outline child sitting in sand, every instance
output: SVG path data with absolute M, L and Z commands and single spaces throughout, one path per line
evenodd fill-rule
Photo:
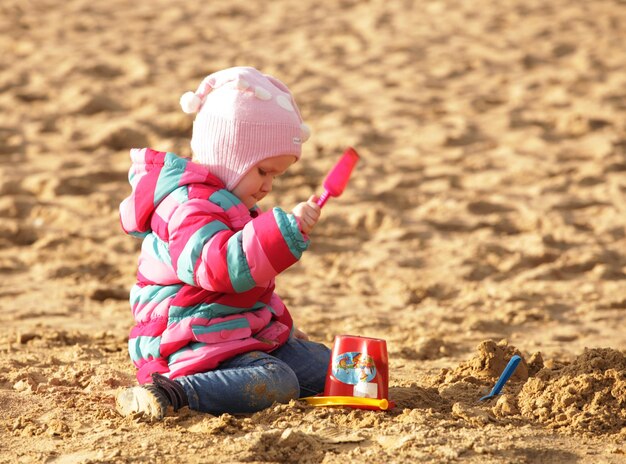
M 276 403 L 322 392 L 331 351 L 323 345 L 309 341 L 307 336 L 296 328 L 285 305 L 274 291 L 274 277 L 298 261 L 309 244 L 308 235 L 316 224 L 321 213 L 314 196 L 296 206 L 290 214 L 277 207 L 263 213 L 255 204 L 271 191 L 273 181 L 301 157 L 301 145 L 310 135 L 288 88 L 278 80 L 247 66 L 222 70 L 206 77 L 195 93 L 188 92 L 180 99 L 184 112 L 196 114 L 191 142 L 193 161 L 147 148 L 131 150 L 132 166 L 128 175 L 133 193 L 120 204 L 121 221 L 124 232 L 144 239 L 138 263 L 137 282 L 129 295 L 136 324 L 130 333 L 129 348 L 140 385 L 120 391 L 116 398 L 117 409 L 123 416 L 138 413 L 150 419 L 161 419 L 170 405 L 176 410 L 184 406 L 211 414 L 255 412 Z

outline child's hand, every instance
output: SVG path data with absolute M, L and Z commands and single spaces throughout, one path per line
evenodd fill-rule
M 292 212 L 299 222 L 302 232 L 309 234 L 319 220 L 321 209 L 316 202 L 319 197 L 312 195 L 307 202 L 301 202 L 294 208 Z
M 307 334 L 296 327 L 294 327 L 294 329 L 293 336 L 297 339 L 305 340 L 309 340 L 309 336 Z

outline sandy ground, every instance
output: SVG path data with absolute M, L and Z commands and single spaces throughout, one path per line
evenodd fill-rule
M 136 462 L 323 462 L 626 463 L 626 338 L 623 321 L 626 308 L 626 52 L 626 2 L 610 0 L 490 0 L 252 1 L 2 0 L 0 12 L 0 461 L 57 463 Z M 116 207 L 129 190 L 126 180 L 130 147 L 148 146 L 187 155 L 192 119 L 180 111 L 177 98 L 208 73 L 232 65 L 253 65 L 289 83 L 314 134 L 302 158 L 265 203 L 290 208 L 315 191 L 345 146 L 354 145 L 364 158 L 344 196 L 328 203 L 304 260 L 280 277 L 277 284 L 299 325 L 314 339 L 331 345 L 336 333 L 386 338 L 390 355 L 390 396 L 399 406 L 390 412 L 313 408 L 299 401 L 243 417 L 202 415 L 186 409 L 156 425 L 118 416 L 113 409 L 115 389 L 135 383 L 125 344 L 132 323 L 127 299 L 140 242 L 121 234 Z M 513 352 L 525 359 L 498 401 L 479 403 Z

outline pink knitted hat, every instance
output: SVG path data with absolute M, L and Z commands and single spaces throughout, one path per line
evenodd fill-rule
M 251 67 L 235 67 L 219 71 L 206 77 L 195 92 L 187 92 L 180 99 L 181 106 L 187 114 L 198 112 L 194 122 L 191 144 L 195 161 L 206 166 L 225 183 L 228 190 L 232 190 L 249 169 L 262 160 L 276 156 L 290 154 L 299 159 L 301 155 L 301 145 L 310 137 L 310 130 L 303 122 L 298 108 L 289 90 L 282 82 Z

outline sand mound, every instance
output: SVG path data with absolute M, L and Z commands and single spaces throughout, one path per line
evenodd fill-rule
M 510 345 L 504 340 L 497 342 L 489 339 L 480 343 L 476 348 L 476 353 L 470 359 L 459 364 L 456 368 L 451 370 L 443 369 L 435 379 L 434 386 L 437 386 L 439 394 L 442 400 L 452 405 L 451 410 L 452 416 L 461 419 L 469 425 L 480 427 L 510 419 L 519 415 L 519 409 L 515 397 L 519 391 L 523 382 L 527 380 L 530 372 L 536 372 L 538 365 L 544 366 L 539 352 L 530 357 L 528 364 L 523 358 L 504 390 L 502 395 L 493 400 L 480 403 L 480 398 L 488 393 L 512 356 L 522 353 L 515 347 Z
M 528 379 L 530 366 L 523 358 L 522 353 L 516 348 L 510 345 L 504 340 L 497 343 L 491 339 L 480 343 L 477 347 L 477 353 L 470 359 L 462 363 L 455 369 L 451 371 L 443 371 L 443 382 L 447 384 L 475 379 L 485 380 L 499 377 L 513 355 L 518 355 L 522 356 L 522 360 L 516 369 L 510 380 L 522 381 Z M 538 355 L 534 355 L 531 359 L 535 362 L 539 359 Z
M 619 433 L 626 425 L 626 356 L 621 352 L 611 349 L 586 349 L 584 353 L 577 357 L 570 365 L 542 369 L 535 377 L 528 380 L 522 389 L 518 400 L 520 409 L 524 416 L 537 421 L 549 427 L 558 428 L 566 428 L 576 431 L 586 431 L 596 433 Z
M 615 434 L 626 430 L 626 354 L 612 349 L 587 349 L 571 363 L 552 362 L 550 367 L 544 367 L 541 355 L 536 353 L 521 362 L 500 396 L 490 402 L 478 403 L 478 398 L 489 391 L 493 385 L 493 380 L 500 375 L 509 359 L 515 354 L 521 355 L 519 350 L 503 341 L 497 343 L 490 340 L 479 343 L 475 355 L 452 370 L 444 369 L 436 379 L 440 396 L 452 404 L 452 414 L 472 424 L 480 426 L 504 420 L 531 420 L 549 428 L 559 428 L 566 432 L 590 432 L 596 434 Z

